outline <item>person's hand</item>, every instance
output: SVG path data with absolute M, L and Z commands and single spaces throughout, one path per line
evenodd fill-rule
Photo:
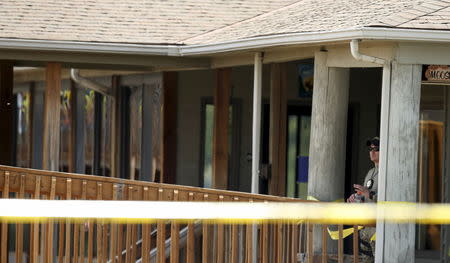
M 368 188 L 361 185 L 355 184 L 353 186 L 357 192 L 359 194 L 364 196 L 366 201 L 367 200 L 369 199 L 369 192 L 370 192 Z
M 355 203 L 355 194 L 352 194 L 352 196 L 351 194 L 349 198 L 347 198 L 347 202 L 350 203 Z

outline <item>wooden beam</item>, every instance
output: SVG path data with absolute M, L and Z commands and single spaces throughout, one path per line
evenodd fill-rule
M 162 116 L 162 134 L 161 157 L 162 155 L 161 163 L 161 176 L 160 181 L 164 183 L 176 184 L 176 168 L 177 160 L 176 156 L 177 150 L 177 106 L 178 102 L 177 98 L 178 76 L 176 72 L 163 72 L 163 93 Z
M 228 137 L 229 116 L 230 86 L 231 86 L 230 82 L 231 68 L 216 69 L 216 85 L 214 93 L 214 115 L 212 155 L 212 187 L 218 189 L 227 189 L 228 185 L 228 144 L 229 146 Z
M 13 84 L 13 63 L 5 61 L 1 61 L 0 64 L 0 120 L 2 124 L 2 129 L 0 129 L 0 164 L 12 165 L 13 135 L 14 128 L 13 127 Z
M 47 64 L 46 77 L 46 83 L 44 103 L 44 126 L 43 165 L 43 169 L 55 171 L 59 169 L 60 134 L 60 105 L 61 77 L 61 64 L 52 62 Z
M 271 165 L 271 176 L 269 184 L 269 194 L 274 195 L 285 195 L 286 177 L 286 141 L 287 89 L 287 81 L 286 64 L 271 64 L 271 71 L 270 108 L 270 130 L 269 161 Z

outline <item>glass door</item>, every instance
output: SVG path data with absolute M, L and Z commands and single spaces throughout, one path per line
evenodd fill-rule
M 287 137 L 286 135 L 287 142 L 286 146 L 287 151 L 286 166 L 286 197 L 292 197 L 306 199 L 307 197 L 308 170 L 309 154 L 310 129 L 311 127 L 311 108 L 308 106 L 288 106 L 287 117 Z

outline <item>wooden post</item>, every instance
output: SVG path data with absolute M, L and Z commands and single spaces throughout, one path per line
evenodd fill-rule
M 271 176 L 269 184 L 269 194 L 274 195 L 285 195 L 286 177 L 286 135 L 287 101 L 286 96 L 287 85 L 286 64 L 271 64 L 271 78 L 270 101 L 270 130 L 269 161 L 271 165 Z
M 177 148 L 177 103 L 177 95 L 178 77 L 176 72 L 163 72 L 163 93 L 162 118 L 162 138 L 161 153 L 162 159 L 161 170 L 162 168 L 160 182 L 173 184 L 176 183 L 176 168 L 177 160 L 176 156 Z
M 225 69 L 218 69 L 216 72 L 216 85 L 214 95 L 214 114 L 213 137 L 212 162 L 212 186 L 216 189 L 227 189 L 228 185 L 228 128 L 229 124 L 230 78 L 231 71 L 230 67 Z
M 7 165 L 14 165 L 12 164 L 13 136 L 14 127 L 13 122 L 13 107 L 14 109 L 13 100 L 13 64 L 9 62 L 2 61 L 0 64 L 0 120 L 2 124 L 2 129 L 0 129 L 0 164 Z
M 393 62 L 390 74 L 383 74 L 383 80 L 380 153 L 380 164 L 378 201 L 399 201 L 416 202 L 417 181 L 419 117 L 420 104 L 421 70 L 421 65 L 406 65 Z M 414 262 L 415 254 L 415 224 L 384 224 L 378 221 L 377 228 L 377 243 L 375 255 L 377 262 Z M 385 67 L 386 73 L 390 69 Z
M 60 111 L 61 71 L 61 64 L 52 62 L 47 64 L 46 75 L 46 84 L 44 104 L 44 142 L 43 149 L 44 147 L 43 160 L 43 169 L 47 170 L 58 171 L 59 167 L 60 136 Z
M 317 52 L 315 55 L 314 86 L 311 125 L 311 135 L 308 184 L 308 195 L 316 198 L 321 201 L 333 201 L 344 197 L 345 166 L 347 117 L 349 86 L 349 69 L 343 68 L 331 68 L 327 67 L 327 52 Z M 321 250 L 321 234 L 319 229 L 314 232 L 314 252 L 319 253 Z M 336 252 L 335 244 L 328 242 L 328 246 L 329 252 Z

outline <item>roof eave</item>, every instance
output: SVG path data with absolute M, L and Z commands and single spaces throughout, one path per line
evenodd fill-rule
M 63 41 L 41 40 L 20 39 L 0 38 L 0 49 L 30 50 L 49 51 L 72 52 L 103 53 L 126 54 L 136 54 L 162 56 L 176 56 L 179 48 L 175 45 L 155 45 L 137 44 L 115 43 L 90 42 L 72 41 Z
M 239 51 L 255 49 L 260 49 L 277 46 L 309 44 L 318 44 L 343 41 L 349 41 L 353 39 L 370 40 L 408 41 L 441 42 L 450 42 L 450 31 L 440 30 L 403 29 L 396 28 L 374 27 L 364 27 L 362 28 L 328 32 L 318 32 L 296 33 L 249 38 L 234 41 L 210 44 L 188 45 L 180 47 L 180 54 L 184 56 L 207 55 L 219 53 Z
M 229 52 L 263 49 L 270 47 L 293 45 L 312 44 L 322 44 L 332 42 L 345 41 L 349 41 L 353 39 L 372 40 L 409 41 L 438 42 L 449 42 L 450 36 L 450 31 L 442 30 L 406 29 L 379 27 L 362 27 L 364 28 L 351 29 L 327 32 L 318 32 L 296 33 L 264 36 L 249 38 L 226 42 L 208 44 L 186 45 L 156 45 L 113 43 L 62 41 L 39 40 L 17 39 L 0 38 L 0 49 L 29 50 L 98 53 L 123 54 L 163 56 L 205 56 Z

